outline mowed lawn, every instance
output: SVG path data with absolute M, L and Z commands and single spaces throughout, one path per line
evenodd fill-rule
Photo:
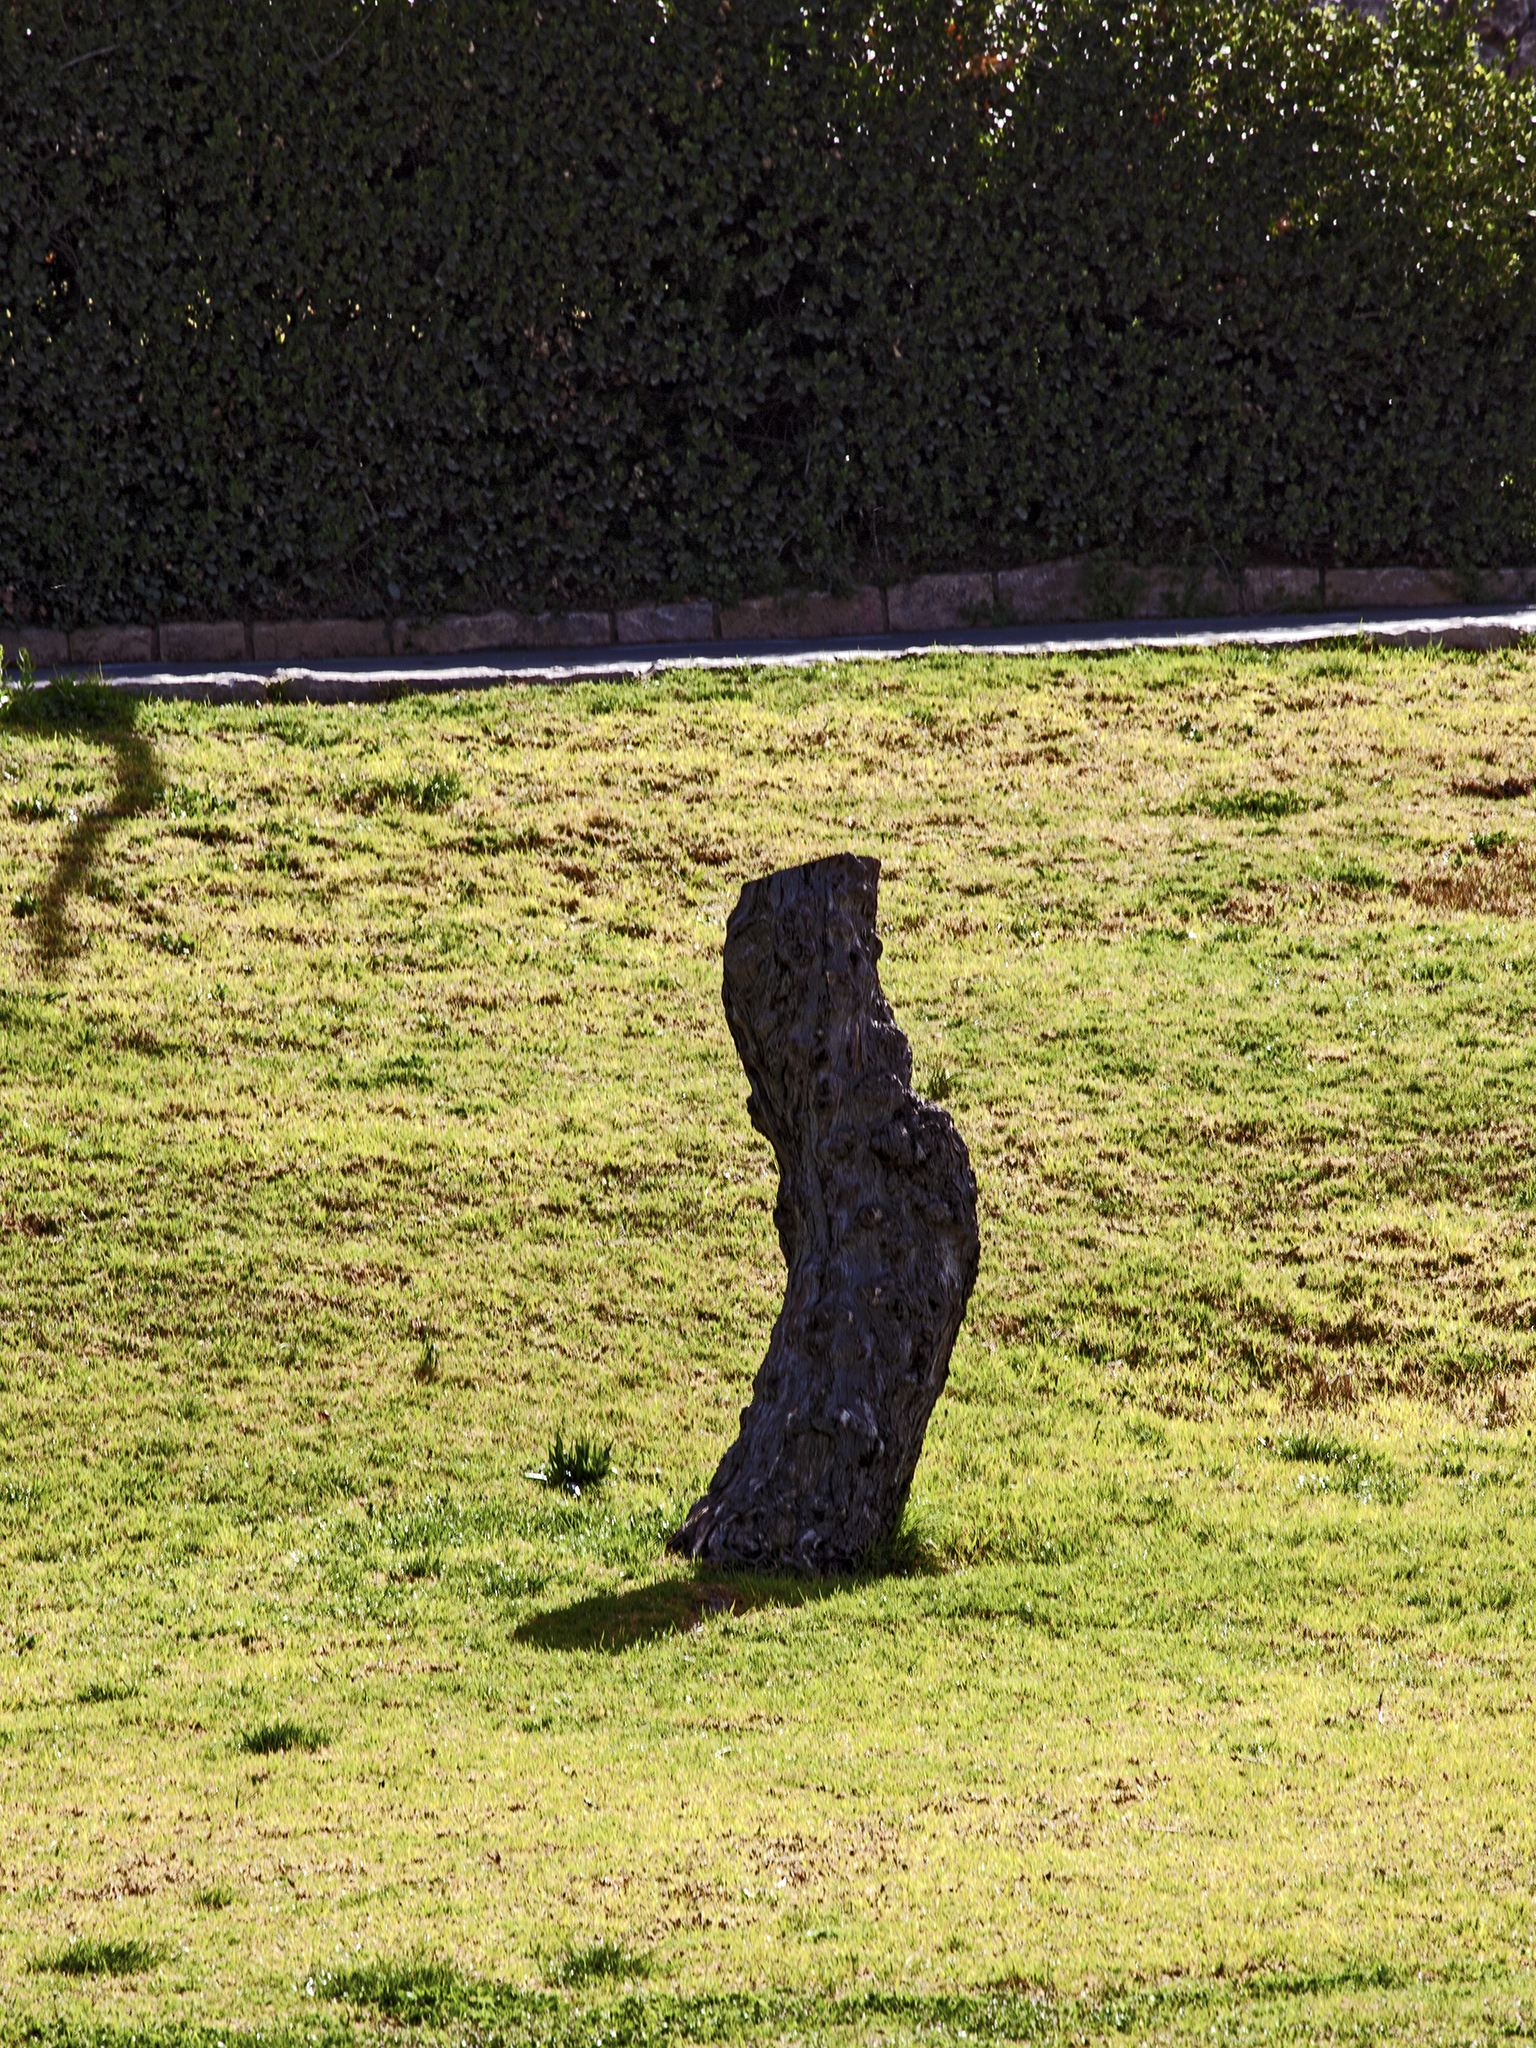
M 1341 648 L 1061 661 L 954 658 L 506 691 L 369 708 L 161 706 L 114 718 L 89 690 L 0 719 L 0 2038 L 433 2032 L 448 2038 L 1498 2038 L 1536 2027 L 1535 1129 L 1536 659 Z M 770 1153 L 752 1131 L 718 993 L 724 920 L 744 879 L 845 846 L 882 858 L 883 979 L 925 1087 L 954 1111 L 981 1184 L 982 1272 L 897 1543 L 855 1581 L 806 1584 L 699 1577 L 660 1547 L 732 1438 L 781 1295 Z M 612 1478 L 576 1499 L 539 1483 L 554 1429 L 612 1440 Z

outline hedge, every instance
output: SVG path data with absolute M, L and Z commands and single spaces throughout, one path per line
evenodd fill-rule
M 1536 549 L 1536 92 L 1476 64 L 1467 28 L 1409 0 L 1385 23 L 1293 1 L 977 0 L 414 0 L 0 0 L 0 350 L 0 601 L 32 624 L 512 605 L 531 610 L 698 593 L 716 596 L 936 568 L 1007 566 L 1095 548 L 1164 559 L 1528 563 Z

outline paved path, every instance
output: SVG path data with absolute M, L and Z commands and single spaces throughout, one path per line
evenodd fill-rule
M 1210 648 L 1224 645 L 1299 646 L 1361 636 L 1382 647 L 1440 645 L 1478 649 L 1536 643 L 1536 606 L 1468 610 L 1386 611 L 1165 621 L 1147 620 L 918 635 L 887 634 L 813 641 L 704 642 L 570 650 L 554 660 L 548 653 L 520 650 L 451 657 L 334 661 L 304 667 L 251 663 L 215 670 L 146 665 L 107 667 L 104 680 L 138 696 L 217 702 L 365 702 L 411 693 L 437 693 L 524 683 L 563 684 L 582 680 L 644 677 L 677 668 L 719 669 L 877 658 L 900 659 L 941 651 L 1020 655 L 1104 654 L 1142 649 Z

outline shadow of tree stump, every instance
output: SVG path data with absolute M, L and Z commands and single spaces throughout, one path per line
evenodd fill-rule
M 68 906 L 83 890 L 113 828 L 156 807 L 164 785 L 151 742 L 137 727 L 138 702 L 100 683 L 66 678 L 19 692 L 5 706 L 4 721 L 12 730 L 80 734 L 104 742 L 114 754 L 115 786 L 107 806 L 82 815 L 66 832 L 39 903 L 33 933 L 34 956 L 41 972 L 51 975 L 81 946 L 69 923 Z

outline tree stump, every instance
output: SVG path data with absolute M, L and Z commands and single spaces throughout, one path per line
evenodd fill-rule
M 912 1054 L 879 984 L 876 925 L 879 861 L 844 853 L 747 883 L 726 928 L 723 997 L 727 1021 L 750 1084 L 748 1115 L 776 1153 L 780 1180 L 774 1218 L 788 1271 L 785 1296 L 735 1444 L 669 1544 L 674 1551 L 722 1565 L 823 1574 L 851 1567 L 897 1526 L 979 1266 L 976 1185 L 965 1146 L 948 1113 L 912 1094 Z

